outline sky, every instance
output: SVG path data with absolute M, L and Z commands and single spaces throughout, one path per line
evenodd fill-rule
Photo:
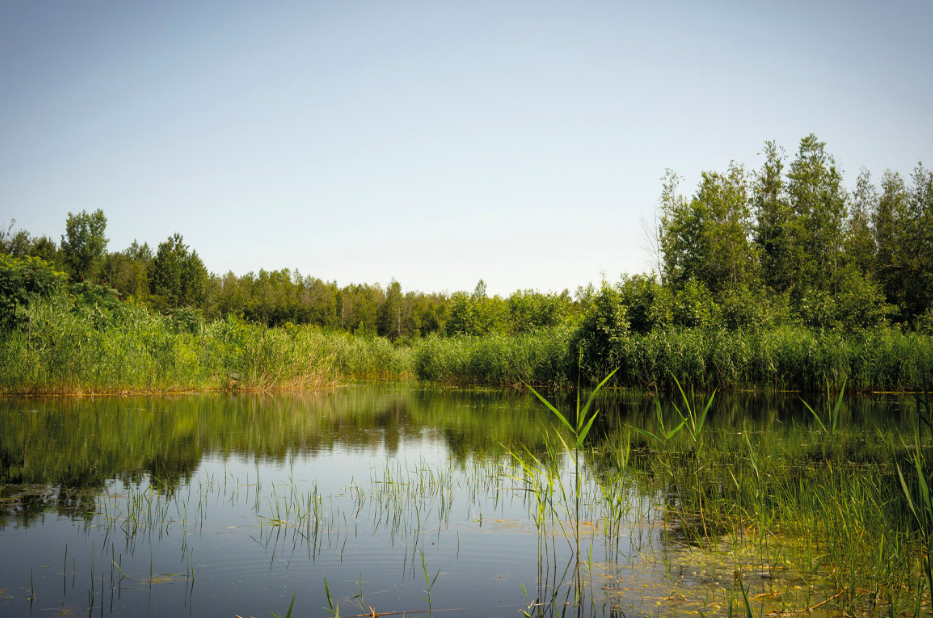
M 403 289 L 430 292 L 471 290 L 482 277 L 490 293 L 506 295 L 518 289 L 557 291 L 647 270 L 654 265 L 643 228 L 655 215 L 665 168 L 681 174 L 683 194 L 692 195 L 703 170 L 724 171 L 732 160 L 757 170 L 764 141 L 774 140 L 792 157 L 802 137 L 814 132 L 827 146 L 851 189 L 862 166 L 878 179 L 887 168 L 908 176 L 919 161 L 933 162 L 933 2 L 599 2 L 595 1 L 347 2 L 132 2 L 0 1 L 0 222 L 60 240 L 68 212 L 104 210 L 110 251 L 124 250 L 134 239 L 155 247 L 177 231 L 217 274 L 289 268 L 339 284 L 401 282 Z

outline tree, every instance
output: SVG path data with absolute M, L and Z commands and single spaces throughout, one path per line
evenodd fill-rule
M 731 162 L 727 173 L 703 172 L 697 192 L 689 202 L 675 194 L 677 178 L 669 172 L 662 197 L 663 213 L 660 233 L 664 259 L 664 271 L 666 282 L 675 289 L 680 289 L 690 281 L 699 281 L 718 298 L 724 291 L 748 284 L 756 279 L 757 263 L 756 249 L 750 241 L 752 221 L 748 200 L 744 168 Z
M 106 219 L 102 210 L 99 209 L 89 215 L 85 210 L 75 215 L 69 212 L 66 222 L 66 234 L 62 237 L 61 245 L 64 261 L 70 272 L 72 280 L 77 282 L 87 279 L 93 279 L 96 275 L 101 262 L 106 254 L 106 247 L 109 240 L 105 237 Z
M 906 307 L 911 319 L 933 309 L 933 170 L 927 170 L 919 163 L 911 176 L 912 182 L 907 201 L 907 213 L 909 224 L 907 231 L 907 246 L 909 250 L 906 257 L 907 283 L 905 293 Z
M 31 243 L 29 233 L 24 230 L 13 231 L 16 222 L 14 218 L 5 229 L 0 225 L 0 254 L 9 255 L 16 258 L 22 258 L 28 256 Z
M 152 271 L 150 279 L 150 291 L 153 296 L 152 302 L 159 309 L 173 309 L 186 306 L 200 308 L 204 301 L 207 284 L 208 274 L 206 269 L 195 251 L 189 251 L 180 234 L 176 233 L 159 246 L 152 264 Z
M 872 216 L 875 250 L 873 270 L 888 302 L 898 307 L 899 312 L 898 319 L 903 320 L 910 318 L 907 306 L 907 280 L 909 276 L 910 230 L 910 223 L 908 211 L 908 192 L 903 179 L 899 174 L 887 171 L 881 180 L 881 193 Z
M 858 176 L 856 188 L 852 195 L 852 205 L 848 225 L 846 244 L 846 253 L 865 276 L 874 272 L 875 242 L 871 226 L 871 220 L 877 206 L 878 200 L 877 190 L 871 182 L 870 173 L 864 167 Z
M 845 223 L 847 216 L 846 194 L 842 187 L 842 176 L 836 168 L 833 157 L 826 152 L 825 143 L 818 140 L 815 135 L 811 134 L 801 140 L 796 159 L 790 164 L 787 176 L 787 194 L 793 217 L 791 229 L 796 238 L 792 258 L 797 274 L 797 282 L 800 289 L 811 287 L 822 290 L 837 291 L 840 270 L 844 264 Z
M 384 336 L 393 341 L 397 339 L 402 333 L 402 295 L 401 286 L 399 282 L 392 280 L 385 292 L 385 297 L 378 310 L 377 321 L 377 334 Z
M 148 297 L 149 285 L 146 266 L 144 262 L 131 258 L 124 252 L 108 254 L 103 260 L 99 272 L 102 282 L 117 290 L 122 298 L 133 297 L 143 301 Z
M 756 173 L 752 191 L 752 204 L 756 222 L 754 233 L 754 239 L 759 248 L 761 269 L 763 282 L 774 290 L 780 292 L 788 290 L 795 282 L 795 266 L 792 256 L 795 250 L 795 239 L 792 228 L 792 212 L 786 196 L 783 174 L 783 151 L 773 141 L 765 142 L 764 152 L 765 161 L 761 169 Z

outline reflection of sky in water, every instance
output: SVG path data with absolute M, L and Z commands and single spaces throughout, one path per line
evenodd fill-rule
M 186 398 L 5 403 L 0 411 L 0 474 L 31 480 L 36 493 L 49 493 L 45 483 L 86 481 L 91 493 L 104 486 L 95 517 L 85 521 L 71 512 L 55 513 L 56 501 L 46 498 L 34 512 L 19 515 L 27 501 L 5 500 L 6 523 L 0 530 L 0 615 L 52 615 L 61 610 L 98 615 L 268 616 L 272 610 L 283 615 L 294 593 L 297 615 L 325 615 L 324 576 L 343 615 L 367 613 L 354 598 L 362 589 L 364 601 L 379 613 L 428 609 L 422 551 L 429 578 L 440 571 L 431 593 L 434 609 L 467 608 L 449 615 L 516 616 L 548 584 L 562 598 L 569 593 L 568 544 L 559 533 L 544 537 L 551 548 L 544 559 L 520 484 L 501 474 L 489 456 L 511 439 L 531 444 L 554 420 L 534 401 L 517 393 L 429 391 L 390 386 L 357 388 L 298 396 L 195 396 Z M 645 525 L 660 520 L 651 500 L 630 494 L 632 524 L 607 548 L 601 530 L 584 529 L 584 550 L 594 563 L 589 614 L 614 606 L 632 615 L 716 610 L 715 604 L 696 605 L 697 586 L 731 587 L 732 562 L 713 563 L 676 539 L 676 530 Z M 651 417 L 646 400 L 617 394 L 604 400 L 605 428 L 614 420 Z M 760 408 L 759 422 L 781 426 L 806 418 L 781 402 Z M 711 415 L 710 424 L 726 426 L 740 422 L 737 403 L 727 400 Z M 150 473 L 171 489 L 165 494 L 145 491 Z M 144 506 L 134 514 L 144 519 L 136 529 L 129 502 L 134 495 Z M 850 406 L 850 423 L 868 416 L 863 404 Z M 120 479 L 128 471 L 144 483 L 125 488 Z M 770 574 L 748 582 L 762 594 Z M 764 573 L 770 566 L 741 565 L 751 571 Z M 317 495 L 318 518 L 310 516 Z M 7 493 L 25 488 L 7 484 Z

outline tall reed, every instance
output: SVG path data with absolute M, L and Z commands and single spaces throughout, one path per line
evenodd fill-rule
M 66 298 L 56 298 L 32 304 L 28 310 L 30 330 L 14 329 L 0 342 L 0 394 L 44 394 L 130 392 L 164 392 L 218 389 L 299 389 L 332 385 L 352 377 L 401 376 L 409 374 L 409 349 L 396 347 L 384 339 L 359 337 L 344 333 L 329 333 L 314 327 L 267 328 L 232 319 L 196 324 L 195 328 L 181 327 L 170 319 L 129 303 L 121 303 L 113 313 L 71 307 Z

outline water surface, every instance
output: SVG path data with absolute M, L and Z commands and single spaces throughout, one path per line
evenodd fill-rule
M 0 401 L 0 615 L 255 616 L 283 615 L 294 596 L 296 616 L 328 616 L 327 586 L 342 615 L 432 611 L 437 615 L 487 616 L 552 615 L 573 601 L 571 544 L 556 524 L 542 535 L 532 516 L 536 501 L 509 451 L 543 459 L 549 455 L 545 435 L 557 427 L 554 417 L 533 397 L 516 391 L 444 389 L 392 383 L 362 385 L 305 394 L 192 395 L 151 398 L 76 398 Z M 585 615 L 648 615 L 727 611 L 671 591 L 703 586 L 727 589 L 732 567 L 698 554 L 662 518 L 665 497 L 632 486 L 624 488 L 626 517 L 613 538 L 597 510 L 582 529 L 587 562 Z M 813 420 L 796 395 L 738 395 L 717 398 L 708 423 L 722 437 L 744 430 L 779 435 L 789 427 L 809 426 Z M 602 412 L 591 441 L 606 444 L 630 426 L 653 427 L 655 411 L 650 396 L 616 392 L 599 399 Z M 872 431 L 911 423 L 906 404 L 894 396 L 851 399 L 843 410 L 846 426 Z M 597 477 L 599 459 L 584 462 Z

